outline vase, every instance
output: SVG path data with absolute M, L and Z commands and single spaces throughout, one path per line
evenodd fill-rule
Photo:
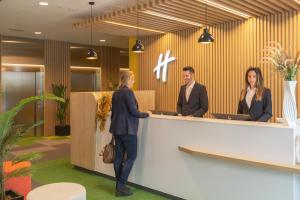
M 283 109 L 283 117 L 290 127 L 294 127 L 296 126 L 297 118 L 297 107 L 295 95 L 295 90 L 297 82 L 298 81 L 285 81 L 284 84 L 284 90 Z

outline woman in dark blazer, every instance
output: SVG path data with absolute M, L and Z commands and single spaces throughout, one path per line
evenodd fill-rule
M 126 196 L 133 195 L 129 188 L 126 187 L 127 180 L 137 155 L 137 133 L 139 122 L 139 118 L 145 118 L 150 115 L 147 113 L 139 112 L 137 102 L 133 92 L 131 89 L 134 83 L 134 74 L 130 71 L 123 71 L 120 77 L 119 89 L 115 91 L 112 97 L 112 107 L 111 120 L 110 131 L 113 135 L 115 139 L 115 154 L 114 167 L 116 179 L 116 196 Z M 123 158 L 125 151 L 127 155 L 127 159 L 123 162 Z
M 262 73 L 260 69 L 256 67 L 251 67 L 247 70 L 245 78 L 246 87 L 242 90 L 240 97 L 240 100 L 238 105 L 238 109 L 237 113 L 240 114 L 249 114 L 250 116 L 250 120 L 252 121 L 256 121 L 267 122 L 272 116 L 272 106 L 271 93 L 270 89 L 264 87 L 264 85 Z

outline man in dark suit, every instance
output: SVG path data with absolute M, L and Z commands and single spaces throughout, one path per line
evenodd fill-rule
M 187 116 L 202 117 L 208 110 L 208 99 L 207 92 L 205 86 L 198 83 L 194 80 L 194 76 L 195 72 L 193 68 L 189 66 L 187 66 L 183 68 L 183 76 L 185 83 L 185 85 L 181 86 L 178 99 L 177 106 L 177 112 L 183 116 Z

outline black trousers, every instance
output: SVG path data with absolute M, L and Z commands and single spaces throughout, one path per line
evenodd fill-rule
M 121 188 L 121 189 L 125 187 L 126 184 L 133 165 L 137 155 L 137 135 L 131 135 L 127 134 L 125 135 L 114 135 L 115 139 L 115 154 L 114 167 L 116 179 L 117 183 L 116 184 L 117 189 Z M 127 159 L 123 162 L 123 158 L 126 151 L 127 155 Z

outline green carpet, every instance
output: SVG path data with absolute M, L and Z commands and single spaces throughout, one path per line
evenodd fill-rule
M 71 182 L 78 183 L 82 185 L 86 188 L 87 194 L 87 200 L 101 200 L 124 199 L 122 198 L 115 198 L 114 193 L 115 182 L 111 180 L 88 172 L 76 169 L 71 165 L 68 158 L 62 158 L 64 159 L 52 160 L 33 164 L 33 180 L 41 184 L 46 184 L 56 182 Z M 131 188 L 135 195 L 128 197 L 123 198 L 125 199 L 140 200 L 152 200 L 167 199 L 163 197 L 135 188 Z
M 45 137 L 35 137 L 27 136 L 29 137 L 24 137 L 17 142 L 16 145 L 21 146 L 29 146 L 44 138 Z
M 44 139 L 53 140 L 61 140 L 70 139 L 70 136 L 46 136 L 48 137 L 43 137 Z

